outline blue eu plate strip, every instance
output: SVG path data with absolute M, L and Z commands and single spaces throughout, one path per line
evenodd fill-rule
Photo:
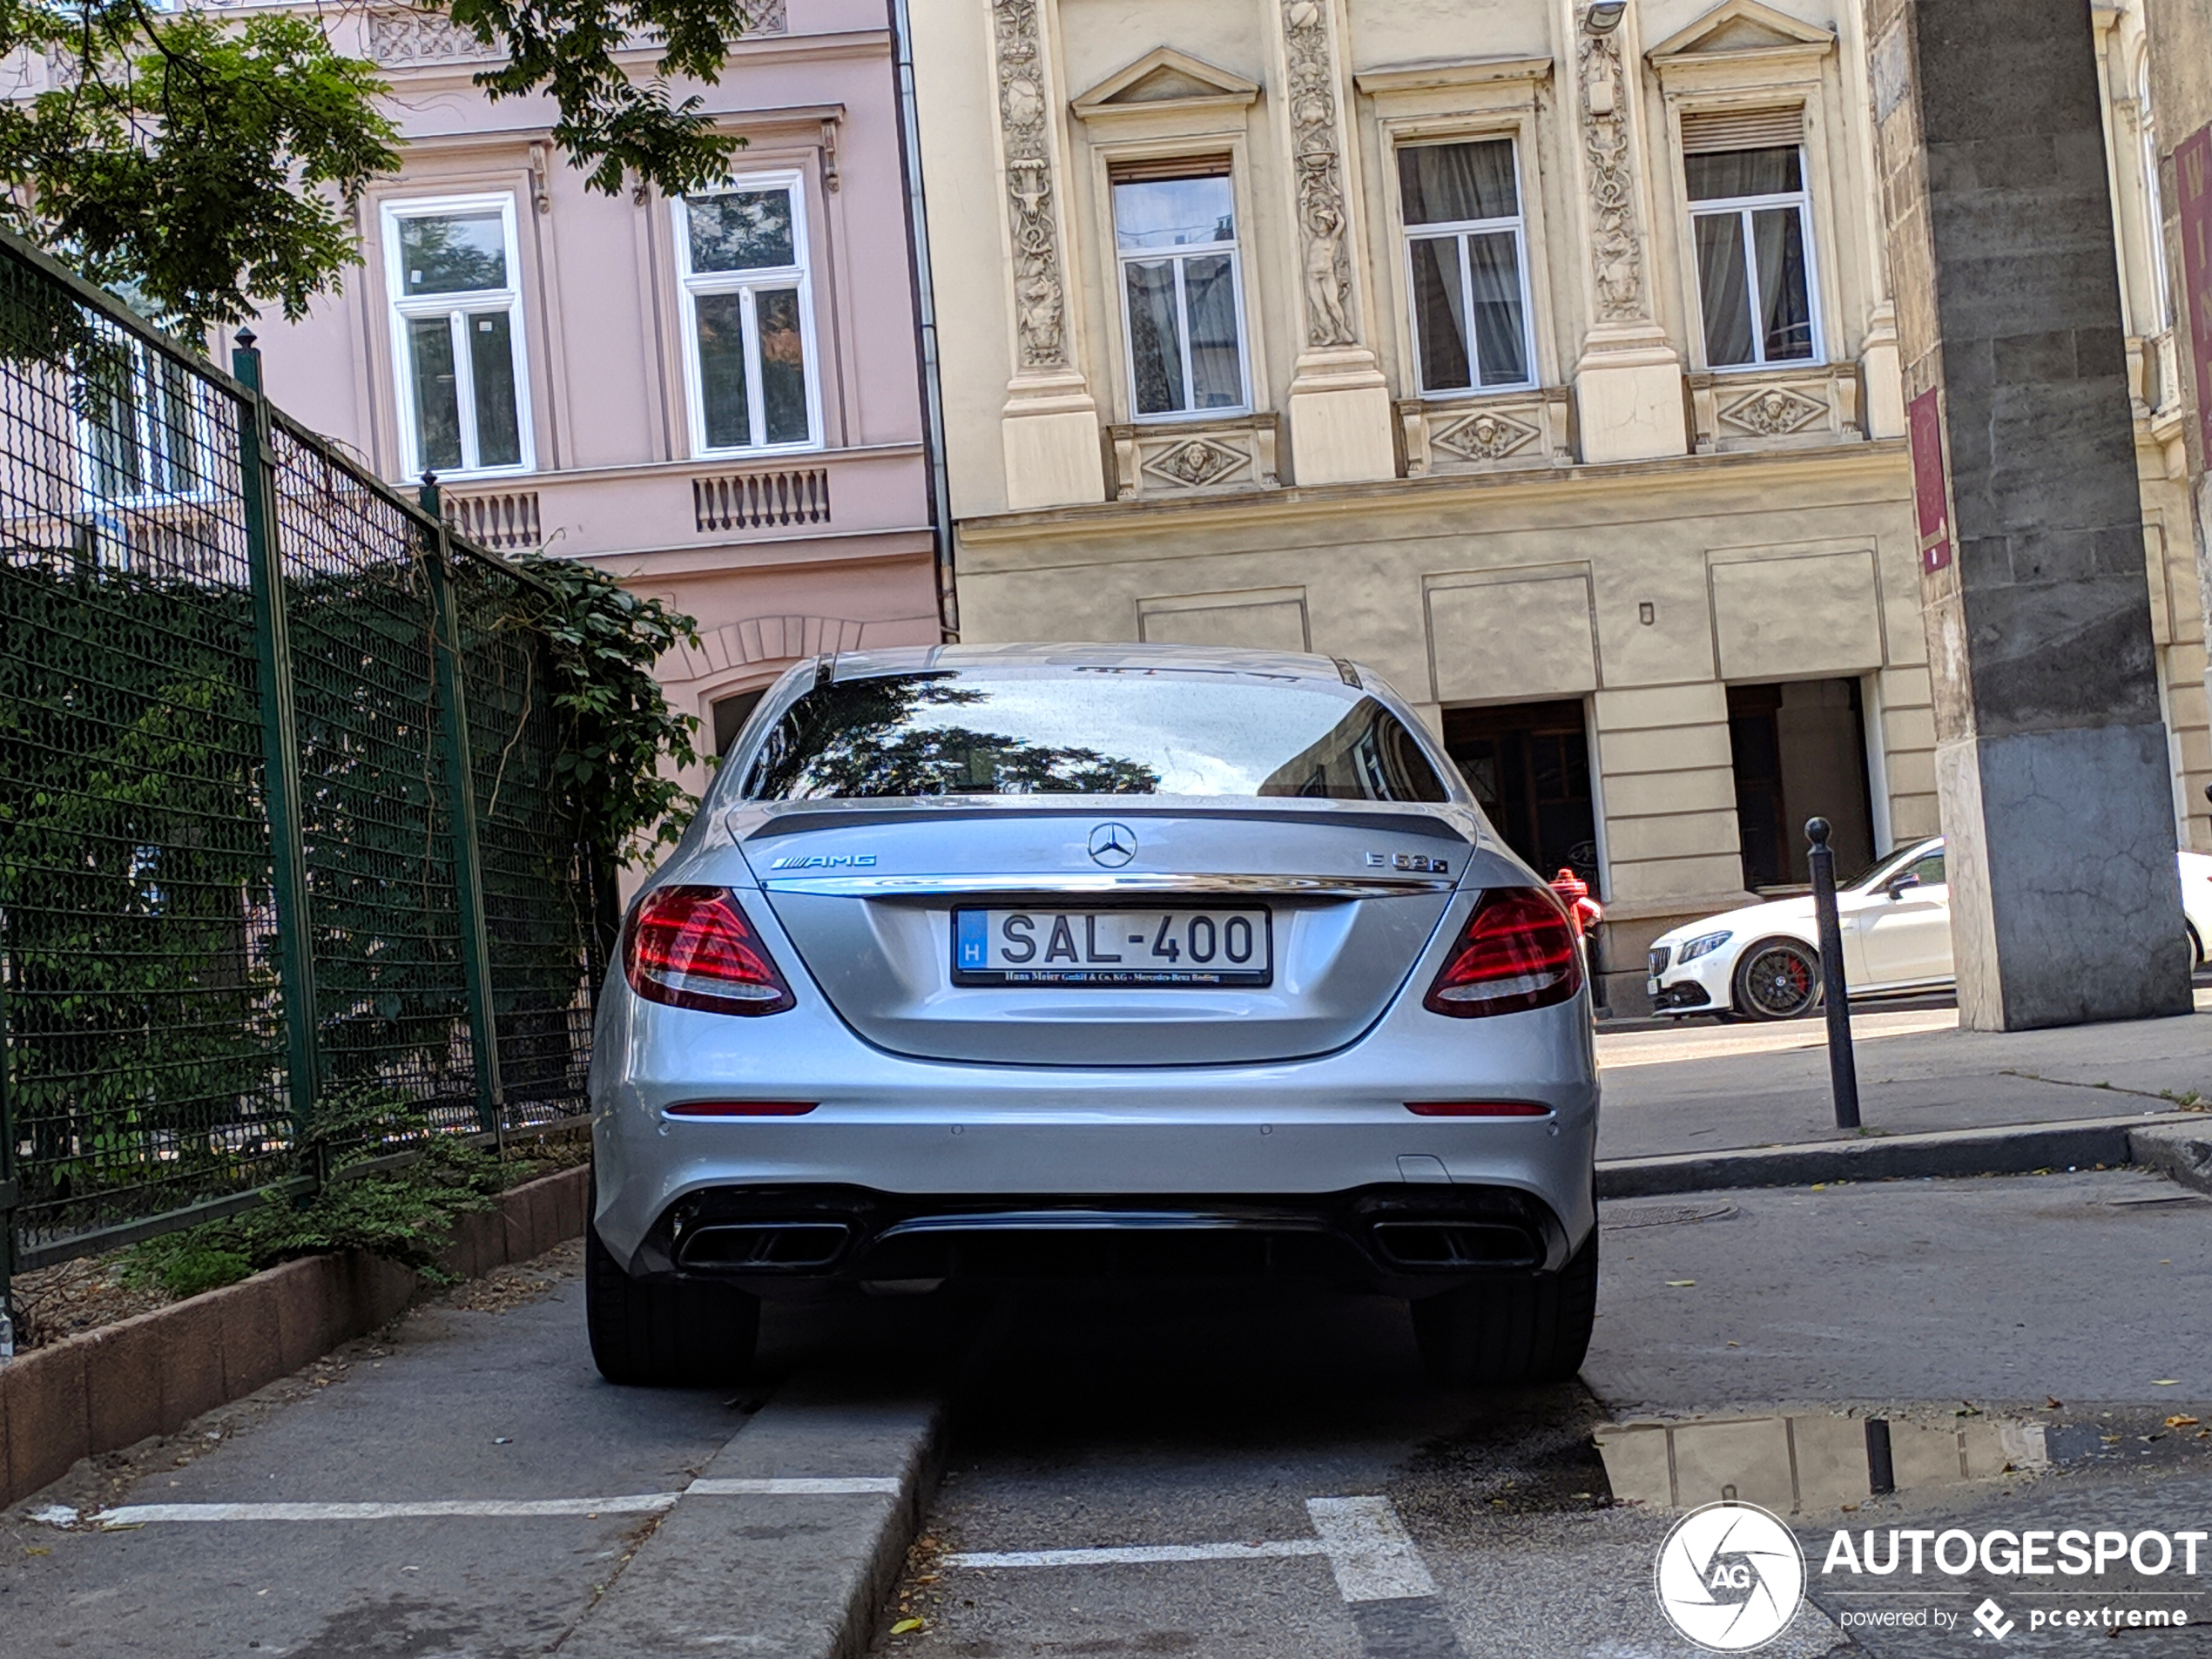
M 955 915 L 957 962 L 962 969 L 983 969 L 987 965 L 987 944 L 988 914 L 979 911 L 961 911 Z

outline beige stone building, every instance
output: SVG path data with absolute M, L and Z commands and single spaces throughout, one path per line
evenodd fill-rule
M 1851 0 L 914 0 L 914 47 L 964 637 L 1180 640 L 1307 648 L 1370 663 L 1421 705 L 1507 837 L 1541 867 L 1581 867 L 1608 900 L 1608 990 L 1616 1010 L 1640 1005 L 1643 944 L 1674 922 L 1804 879 L 1803 821 L 1829 816 L 1847 861 L 1938 828 L 1910 463 L 1876 188 L 1865 38 Z M 2113 114 L 2115 215 L 2136 381 L 2150 584 L 2189 842 L 2212 844 L 2200 790 L 2211 772 L 2186 486 L 2170 475 L 2169 378 L 2144 145 L 2131 135 L 2139 17 L 2100 11 Z

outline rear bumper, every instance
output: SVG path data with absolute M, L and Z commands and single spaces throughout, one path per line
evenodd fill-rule
M 767 1296 L 799 1295 L 827 1283 L 1024 1282 L 1074 1278 L 1296 1279 L 1426 1295 L 1474 1278 L 1555 1270 L 1569 1255 L 1566 1225 L 1541 1200 L 1510 1189 L 1402 1185 L 1274 1198 L 1215 1195 L 1106 1197 L 1041 1204 L 967 1194 L 926 1198 L 850 1187 L 739 1186 L 703 1189 L 678 1202 L 649 1231 L 631 1264 L 639 1276 L 718 1278 Z

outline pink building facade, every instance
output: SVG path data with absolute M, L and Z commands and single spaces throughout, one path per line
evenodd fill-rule
M 696 88 L 724 128 L 745 136 L 724 187 L 682 200 L 591 194 L 550 141 L 551 107 L 535 99 L 492 103 L 471 85 L 481 50 L 436 16 L 380 10 L 345 14 L 343 49 L 381 64 L 407 139 L 402 171 L 374 189 L 359 211 L 364 265 L 298 325 L 260 324 L 266 382 L 281 405 L 405 484 L 435 471 L 455 524 L 496 549 L 536 548 L 589 562 L 697 617 L 700 641 L 659 664 L 671 706 L 700 717 L 705 746 L 727 743 L 757 694 L 794 659 L 821 650 L 936 642 L 941 633 L 892 37 L 885 0 L 769 0 L 715 86 Z

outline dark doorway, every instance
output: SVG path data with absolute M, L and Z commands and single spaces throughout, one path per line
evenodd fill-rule
M 745 723 L 764 696 L 766 686 L 738 693 L 716 701 L 711 708 L 715 754 L 725 757 L 730 754 Z
M 1498 833 L 1547 880 L 1561 867 L 1571 867 L 1597 893 L 1600 882 L 1585 711 L 1581 702 L 1568 700 L 1445 711 L 1445 745 Z
M 1807 885 L 1810 880 L 1804 824 L 1815 815 L 1829 819 L 1839 880 L 1867 867 L 1874 858 L 1871 803 L 1860 682 L 1853 678 L 1728 686 L 1730 741 L 1745 883 L 1754 890 Z

